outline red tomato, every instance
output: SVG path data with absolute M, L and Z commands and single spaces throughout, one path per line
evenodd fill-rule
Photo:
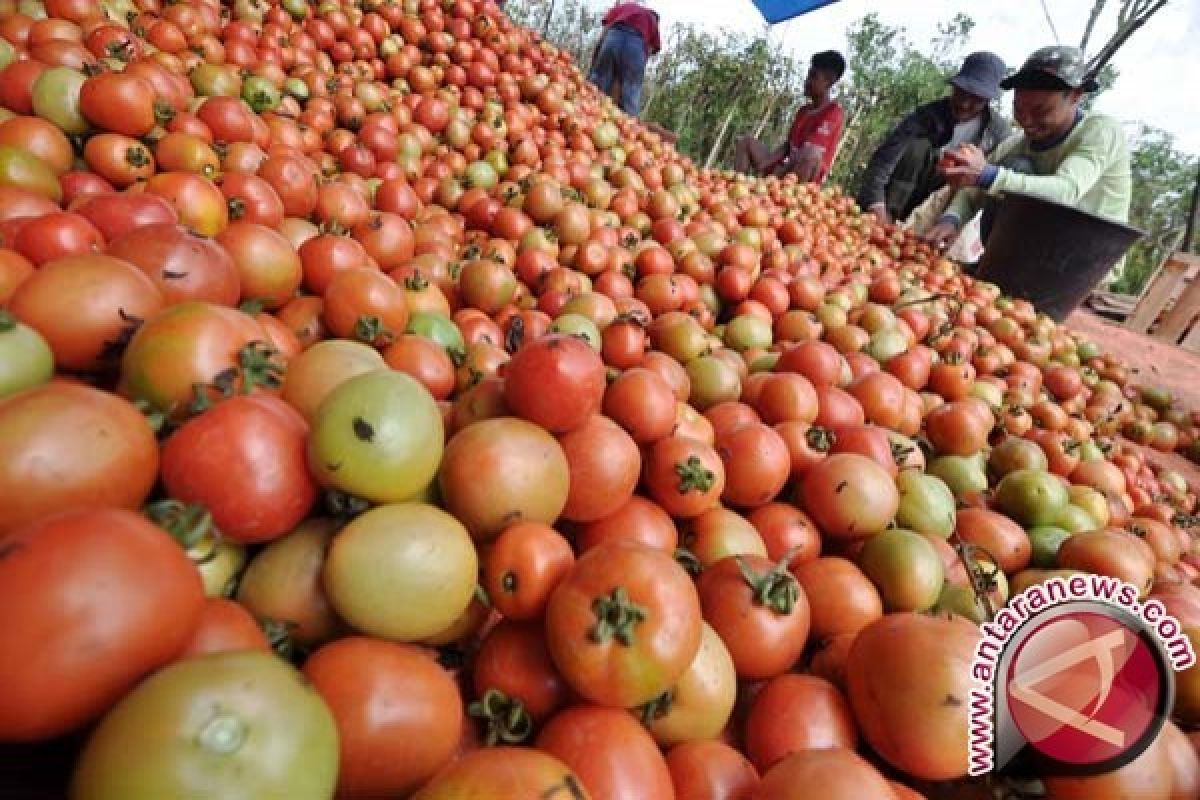
M 184 424 L 167 441 L 162 450 L 162 480 L 168 493 L 178 500 L 201 504 L 210 510 L 217 528 L 227 537 L 240 542 L 264 542 L 288 532 L 306 516 L 317 498 L 317 487 L 308 470 L 306 452 L 308 425 L 299 412 L 274 395 L 234 396 Z
M 569 696 L 568 687 L 557 671 L 548 650 L 540 622 L 519 622 L 503 620 L 488 633 L 480 644 L 472 669 L 473 687 L 480 706 L 472 713 L 488 726 L 488 738 L 513 743 L 527 739 L 534 723 L 540 723 L 565 705 Z
M 183 226 L 174 224 L 159 224 L 137 227 L 111 242 L 107 254 L 136 265 L 153 280 L 162 293 L 168 306 L 192 300 L 226 306 L 236 305 L 241 294 L 239 274 L 230 256 L 216 240 L 195 234 Z
M 626 503 L 634 493 L 641 471 L 641 455 L 636 443 L 623 429 L 605 417 L 596 415 L 577 428 L 560 436 L 559 441 L 567 458 L 570 475 L 570 487 L 566 506 L 562 513 L 564 518 L 575 522 L 590 522 L 609 516 Z
M 604 364 L 598 353 L 574 335 L 549 334 L 522 347 L 507 365 L 504 372 L 506 401 L 515 413 L 555 433 L 564 433 L 580 427 L 600 410 L 606 386 Z
M 713 740 L 701 740 L 682 743 L 672 748 L 666 755 L 666 762 L 671 775 L 676 797 L 682 800 L 730 800 L 734 798 L 748 798 L 760 780 L 757 770 L 740 752 L 725 743 Z
M 810 613 L 807 598 L 796 580 L 787 569 L 756 555 L 738 555 L 724 558 L 704 570 L 696 582 L 705 621 L 719 634 L 729 650 L 739 677 L 745 679 L 766 679 L 785 672 L 798 660 L 809 635 Z
M 270 645 L 263 630 L 253 616 L 240 604 L 221 597 L 207 597 L 205 601 L 200 617 L 189 641 L 180 654 L 179 658 L 188 658 L 215 653 L 251 649 L 270 650 Z
M 535 742 L 538 748 L 558 758 L 578 775 L 590 796 L 607 800 L 645 800 L 649 798 L 674 798 L 674 792 L 666 763 L 657 745 L 633 715 L 622 709 L 577 705 L 560 712 L 545 725 Z
M 0 741 L 40 741 L 67 733 L 96 718 L 132 688 L 146 674 L 174 659 L 191 637 L 204 603 L 201 576 L 181 546 L 139 514 L 122 510 L 80 510 L 47 517 L 5 538 L 0 559 Z
M 305 663 L 302 671 L 328 705 L 337 724 L 340 753 L 338 775 L 338 794 L 363 797 L 407 796 L 422 785 L 451 760 L 462 733 L 462 700 L 453 679 L 436 661 L 433 652 L 418 647 L 362 637 L 346 637 L 319 648 Z
M 848 701 L 832 683 L 812 675 L 784 674 L 771 679 L 754 698 L 746 723 L 746 752 L 757 768 L 764 773 L 792 753 L 806 750 L 839 747 L 854 750 L 858 742 L 858 733 Z
M 507 618 L 517 620 L 535 619 L 541 616 L 551 593 L 574 564 L 574 556 L 569 542 L 550 526 L 535 522 L 518 522 L 504 530 L 494 541 L 484 557 L 481 584 L 495 608 Z
M 159 463 L 157 443 L 148 422 L 134 406 L 115 395 L 88 387 L 61 382 L 52 382 L 5 398 L 0 404 L 0 498 L 0 542 L 15 529 L 55 512 L 81 508 L 139 508 L 154 485 Z
M 700 603 L 689 576 L 670 554 L 639 544 L 618 542 L 603 544 L 583 555 L 551 595 L 545 616 L 549 650 L 564 677 L 579 695 L 600 704 L 626 709 L 646 703 L 671 687 L 689 666 L 701 643 Z

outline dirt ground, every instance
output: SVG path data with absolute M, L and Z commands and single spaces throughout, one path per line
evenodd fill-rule
M 1067 321 L 1068 327 L 1087 336 L 1101 346 L 1104 350 L 1128 364 L 1138 383 L 1160 386 L 1169 390 L 1184 409 L 1200 409 L 1200 356 L 1130 331 L 1086 311 L 1076 311 Z M 1142 447 L 1151 463 L 1178 471 L 1186 477 L 1194 489 L 1200 489 L 1200 467 L 1178 455 L 1162 453 Z

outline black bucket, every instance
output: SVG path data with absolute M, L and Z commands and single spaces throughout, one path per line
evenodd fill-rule
M 977 278 L 997 285 L 1009 296 L 1024 298 L 1057 322 L 1061 322 L 1085 300 L 1092 288 L 1104 278 L 1114 265 L 1143 234 L 1134 228 L 1072 207 L 1022 194 L 1005 193 L 998 204 L 984 253 L 975 272 Z

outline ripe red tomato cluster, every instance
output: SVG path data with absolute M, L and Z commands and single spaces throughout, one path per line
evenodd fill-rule
M 1088 571 L 1119 577 L 1160 600 L 1200 646 L 1196 494 L 1179 473 L 1157 469 L 1119 434 L 1163 450 L 1196 448 L 1198 421 L 1084 339 L 962 272 L 904 231 L 880 226 L 837 189 L 700 169 L 588 86 L 567 55 L 511 22 L 491 0 L 19 0 L 0 0 L 0 756 L 81 741 L 41 794 L 104 800 L 222 797 L 594 798 L 598 800 L 822 800 L 982 795 L 967 773 L 969 663 L 983 620 L 1016 593 L 1054 575 Z M 1200 671 L 1180 674 L 1172 722 L 1143 756 L 1106 776 L 1043 780 L 1050 797 L 1200 797 L 1200 762 L 1184 730 L 1200 723 Z

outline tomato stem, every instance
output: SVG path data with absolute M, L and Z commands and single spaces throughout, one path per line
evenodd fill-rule
M 622 587 L 615 587 L 609 595 L 595 598 L 591 607 L 598 621 L 589 632 L 589 636 L 593 642 L 602 644 L 615 637 L 620 644 L 631 647 L 634 643 L 634 633 L 637 626 L 646 620 L 647 612 L 645 608 L 632 602 L 626 590 Z
M 279 353 L 274 348 L 262 341 L 251 341 L 238 354 L 238 361 L 241 371 L 243 394 L 249 394 L 259 387 L 274 389 L 282 385 L 284 366 L 275 360 Z
M 0 333 L 11 331 L 16 328 L 17 322 L 16 318 L 8 311 L 0 309 Z
M 762 575 L 754 571 L 741 555 L 735 556 L 736 562 L 746 583 L 752 589 L 755 603 L 768 608 L 780 615 L 786 615 L 792 613 L 799 598 L 799 584 L 789 570 L 788 566 L 794 554 L 794 550 L 787 552 L 780 562 Z
M 674 692 L 668 689 L 653 699 L 644 704 L 637 709 L 640 721 L 645 725 L 664 717 L 669 713 L 674 702 Z
M 706 492 L 711 489 L 715 481 L 715 474 L 705 466 L 698 456 L 688 456 L 687 462 L 675 464 L 675 473 L 679 477 L 678 492 L 683 495 L 692 490 Z
M 833 430 L 819 426 L 812 426 L 805 432 L 805 439 L 808 446 L 815 451 L 823 453 L 828 453 L 836 443 L 837 437 Z
M 995 618 L 996 610 L 992 604 L 990 593 L 996 588 L 995 574 L 999 571 L 998 565 L 991 574 L 986 574 L 981 566 L 974 561 L 975 552 L 983 553 L 995 566 L 996 560 L 986 549 L 978 545 L 958 541 L 955 545 L 955 549 L 966 570 L 971 590 L 975 596 L 977 602 L 982 609 L 985 617 L 985 621 L 990 622 Z
M 700 575 L 703 570 L 703 565 L 695 554 L 690 550 L 684 547 L 680 547 L 675 549 L 674 556 L 675 560 L 683 567 L 688 574 L 694 577 Z
M 215 532 L 211 513 L 204 505 L 196 503 L 186 504 L 176 499 L 168 498 L 148 505 L 142 510 L 145 516 L 169 534 L 185 549 L 190 551 L 203 541 L 206 536 Z M 202 553 L 198 563 L 203 563 L 215 556 L 215 538 L 206 559 Z
M 370 503 L 366 500 L 335 489 L 327 489 L 323 496 L 323 503 L 329 515 L 342 519 L 346 519 L 357 516 L 369 509 Z
M 485 742 L 487 746 L 494 746 L 500 743 L 509 744 L 519 744 L 528 740 L 533 731 L 533 721 L 521 699 L 511 697 L 498 689 L 490 688 L 484 692 L 481 698 L 468 706 L 468 715 L 486 723 Z

